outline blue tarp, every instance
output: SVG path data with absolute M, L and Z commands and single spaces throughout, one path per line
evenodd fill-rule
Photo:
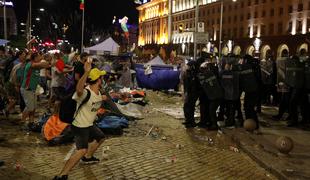
M 175 89 L 179 83 L 180 81 L 179 77 L 180 75 L 180 70 L 177 68 L 172 66 L 166 65 L 153 65 L 151 66 L 152 72 L 151 74 L 145 75 L 145 66 L 142 64 L 136 64 L 135 68 L 136 72 L 136 76 L 137 82 L 139 87 L 144 88 L 158 90 L 164 90 Z

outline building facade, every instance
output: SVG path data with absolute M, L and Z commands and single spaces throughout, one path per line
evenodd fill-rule
M 222 38 L 222 53 L 247 54 L 259 53 L 261 58 L 265 58 L 267 54 L 273 55 L 275 58 L 283 56 L 291 55 L 302 52 L 308 52 L 308 48 L 310 40 L 310 0 L 238 0 L 234 2 L 231 0 L 223 0 Z M 193 33 L 195 29 L 195 6 L 196 0 L 171 0 L 171 15 L 172 19 L 171 23 L 172 33 L 171 43 L 183 45 L 193 43 Z M 221 0 L 199 0 L 199 23 L 203 25 L 203 29 L 209 36 L 209 42 L 202 45 L 209 51 L 218 52 L 221 16 Z M 151 33 L 142 28 L 138 30 L 141 38 Z M 154 41 L 147 41 L 143 44 L 153 43 L 157 43 Z M 150 19 L 148 23 L 152 24 L 154 19 Z M 140 18 L 144 16 L 140 12 Z M 158 24 L 161 26 L 168 24 Z M 145 7 L 148 3 L 141 6 Z M 182 26 L 182 31 L 179 30 Z
M 13 3 L 10 1 L 6 1 L 6 15 L 7 33 L 8 37 L 10 37 L 12 35 L 17 35 L 17 21 L 15 13 L 13 6 Z M 4 38 L 4 18 L 3 7 L 4 1 L 2 1 L 0 0 L 0 34 L 0 38 Z
M 148 44 L 167 44 L 168 42 L 168 15 L 169 9 L 168 0 L 152 0 L 152 1 L 142 5 L 137 8 L 139 12 L 139 32 L 138 45 L 142 46 Z

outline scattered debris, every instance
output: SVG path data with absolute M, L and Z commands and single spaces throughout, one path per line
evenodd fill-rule
M 176 148 L 179 149 L 180 149 L 184 148 L 184 145 L 178 144 L 176 144 Z
M 14 169 L 17 171 L 19 171 L 23 168 L 22 163 L 21 165 L 18 161 L 16 164 L 15 162 Z
M 239 153 L 239 149 L 235 147 L 231 146 L 230 147 L 229 149 L 234 152 Z
M 168 137 L 164 136 L 163 135 L 162 140 L 167 140 L 167 138 Z
M 286 171 L 291 173 L 295 171 L 292 169 L 286 169 Z
M 108 156 L 107 152 L 110 151 L 110 147 L 108 146 L 104 147 L 102 149 L 102 159 L 108 159 L 108 158 L 109 154 Z
M 213 145 L 214 143 L 213 139 L 211 138 L 210 137 L 208 141 L 209 145 Z
M 173 157 L 167 158 L 164 160 L 168 163 L 174 163 L 178 160 L 177 159 L 175 155 L 171 156 Z
M 154 127 L 154 125 L 153 125 L 146 135 L 147 136 L 149 136 L 152 131 Z

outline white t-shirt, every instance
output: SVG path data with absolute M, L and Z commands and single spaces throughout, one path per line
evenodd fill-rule
M 46 77 L 46 69 L 44 68 L 43 67 L 40 71 L 40 77 Z M 47 62 L 47 61 L 43 59 L 43 60 L 40 61 L 43 62 L 45 62 L 43 63 Z
M 89 91 L 90 89 L 90 98 L 88 102 L 82 106 L 76 116 L 74 121 L 72 123 L 74 126 L 82 128 L 93 126 L 93 122 L 96 120 L 97 112 L 101 105 L 102 101 L 102 96 L 99 91 L 99 96 L 88 87 L 86 87 Z M 77 101 L 77 109 L 79 106 L 86 97 L 87 95 L 87 91 L 85 88 L 81 97 L 77 96 L 77 93 L 74 94 L 72 98 L 73 99 Z

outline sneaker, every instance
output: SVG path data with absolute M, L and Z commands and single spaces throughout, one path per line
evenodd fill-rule
M 55 180 L 67 180 L 68 179 L 68 175 L 63 175 L 61 176 L 56 176 L 52 179 Z
M 81 161 L 86 164 L 96 163 L 100 161 L 97 157 L 96 159 L 93 155 L 91 158 L 86 158 L 85 156 L 83 157 L 82 157 Z

